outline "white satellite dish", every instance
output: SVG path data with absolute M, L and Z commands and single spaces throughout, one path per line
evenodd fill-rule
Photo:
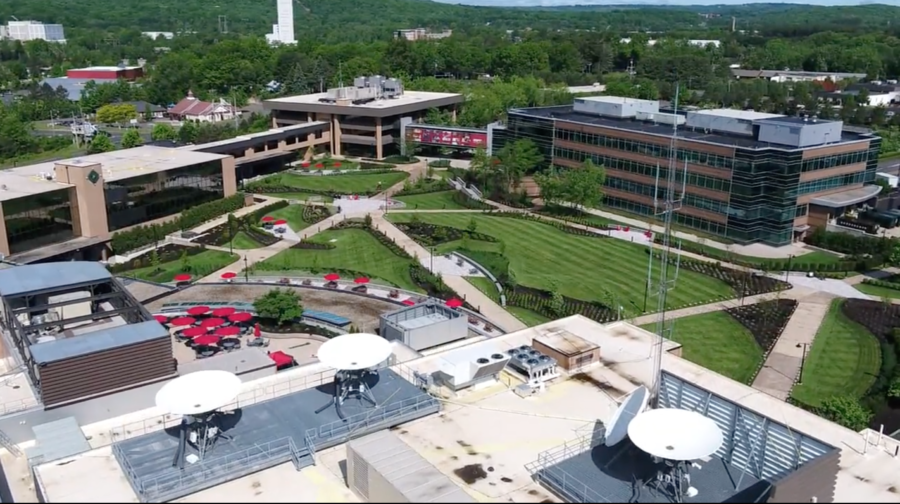
M 241 392 L 242 382 L 235 374 L 224 371 L 210 370 L 191 373 L 172 380 L 160 389 L 155 398 L 157 407 L 175 415 L 195 415 L 212 412 L 233 402 Z
M 697 412 L 678 409 L 657 409 L 645 412 L 635 417 L 628 426 L 628 434 L 632 442 L 641 450 L 659 458 L 676 461 L 691 461 L 705 458 L 715 453 L 722 445 L 724 440 L 722 431 L 714 421 Z
M 339 335 L 327 341 L 319 348 L 317 354 L 320 361 L 325 365 L 339 370 L 350 371 L 372 368 L 388 359 L 392 352 L 391 344 L 385 339 L 374 334 L 358 333 Z
M 645 409 L 649 400 L 649 390 L 644 386 L 640 386 L 629 394 L 614 413 L 609 422 L 606 431 L 606 436 L 605 445 L 609 447 L 613 446 L 622 441 L 628 433 L 628 428 L 633 419 Z

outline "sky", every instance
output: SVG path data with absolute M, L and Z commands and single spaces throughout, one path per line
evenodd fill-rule
M 857 0 L 783 0 L 779 1 L 767 0 L 639 0 L 632 1 L 623 0 L 432 0 L 440 3 L 503 7 L 535 7 L 542 6 L 547 7 L 581 5 L 706 5 L 742 5 L 756 3 L 784 3 L 829 6 L 834 5 L 857 5 L 863 3 L 879 3 L 891 5 L 898 5 L 898 0 L 863 1 Z

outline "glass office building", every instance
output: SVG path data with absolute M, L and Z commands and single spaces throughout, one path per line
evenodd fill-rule
M 10 254 L 29 251 L 44 246 L 64 241 L 74 237 L 71 206 L 71 190 L 67 188 L 31 196 L 3 201 L 2 206 Z
M 712 127 L 731 128 L 726 132 L 680 125 L 675 167 L 679 185 L 685 184 L 682 208 L 675 216 L 675 223 L 740 243 L 762 243 L 775 246 L 790 244 L 806 226 L 798 225 L 809 210 L 809 201 L 818 195 L 828 194 L 874 182 L 881 139 L 872 134 L 843 132 L 841 123 L 826 122 L 802 123 L 802 119 L 740 111 L 707 111 L 699 120 L 709 120 Z M 570 106 L 510 110 L 505 142 L 524 137 L 533 140 L 545 157 L 545 164 L 574 168 L 588 159 L 607 170 L 605 206 L 631 213 L 649 216 L 655 214 L 653 199 L 665 197 L 657 189 L 657 178 L 664 187 L 669 167 L 672 126 L 625 115 L 610 117 L 583 113 Z M 827 128 L 825 135 L 839 136 L 841 141 L 793 147 L 775 143 L 784 141 L 811 142 L 806 136 L 801 138 L 800 129 L 809 125 Z M 760 130 L 761 126 L 783 130 L 787 140 L 764 138 L 770 132 Z M 679 125 L 686 121 L 682 114 Z
M 221 161 L 211 161 L 205 163 L 106 183 L 104 187 L 109 230 L 113 231 L 177 214 L 191 207 L 222 198 L 224 193 Z

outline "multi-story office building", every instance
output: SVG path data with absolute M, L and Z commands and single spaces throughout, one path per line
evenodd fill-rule
M 694 111 L 676 114 L 659 110 L 659 102 L 616 97 L 580 97 L 570 106 L 510 110 L 506 133 L 495 137 L 497 143 L 517 138 L 532 138 L 542 151 L 547 164 L 577 169 L 587 158 L 606 168 L 605 205 L 632 213 L 653 215 L 657 179 L 666 180 L 673 130 L 677 128 L 677 178 L 685 183 L 683 204 L 675 217 L 677 223 L 741 243 L 762 243 L 780 247 L 802 238 L 810 227 L 823 226 L 843 214 L 846 209 L 873 201 L 881 188 L 868 184 L 874 181 L 881 139 L 872 133 L 857 133 L 844 130 L 842 122 L 726 109 Z
M 40 22 L 32 21 L 9 21 L 6 27 L 4 38 L 21 41 L 44 40 L 50 42 L 56 42 L 65 43 L 65 38 L 63 26 L 59 24 L 44 24 Z

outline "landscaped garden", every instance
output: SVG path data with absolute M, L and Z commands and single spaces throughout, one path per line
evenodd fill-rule
M 459 250 L 489 270 L 505 285 L 508 305 L 523 307 L 550 318 L 579 312 L 596 320 L 608 320 L 617 316 L 617 311 L 611 309 L 617 302 L 627 314 L 644 312 L 648 258 L 645 247 L 571 228 L 562 224 L 554 225 L 513 214 L 414 214 L 394 213 L 387 216 L 414 239 L 426 246 L 435 246 L 438 253 Z M 734 288 L 743 286 L 750 292 L 759 293 L 784 287 L 777 281 L 720 268 L 712 263 L 681 268 L 677 287 L 669 295 L 669 308 L 674 309 L 737 297 Z M 674 276 L 674 268 L 670 268 L 670 274 Z
M 862 283 L 855 285 L 856 289 L 865 294 L 881 298 L 900 299 L 900 275 L 891 275 L 881 279 L 865 279 Z
M 312 195 L 331 198 L 342 195 L 352 195 L 371 196 L 392 186 L 409 177 L 408 172 L 389 170 L 370 170 L 351 173 L 341 173 L 325 175 L 304 175 L 289 173 L 278 174 L 247 184 L 246 191 L 291 199 L 307 199 Z
M 179 274 L 189 274 L 195 279 L 206 276 L 238 260 L 239 255 L 215 250 L 209 250 L 202 247 L 194 247 L 172 244 L 168 244 L 153 250 L 149 251 L 125 263 L 111 266 L 110 271 L 116 275 L 162 283 L 173 281 L 174 277 Z
M 413 185 L 407 180 L 402 189 L 393 195 L 393 199 L 403 202 L 407 209 L 420 209 L 424 210 L 447 209 L 451 210 L 460 209 L 486 209 L 491 207 L 487 204 L 470 198 L 465 194 L 456 190 L 445 178 L 420 177 Z
M 195 242 L 205 246 L 215 246 L 228 247 L 231 241 L 230 247 L 237 250 L 248 250 L 268 246 L 278 242 L 280 238 L 264 231 L 255 226 L 251 225 L 244 219 L 235 219 L 230 222 L 223 223 L 208 230 L 194 240 Z
M 267 214 L 276 219 L 285 220 L 290 228 L 295 231 L 299 231 L 328 218 L 332 215 L 329 207 L 324 205 L 293 204 Z
M 303 171 L 337 170 L 340 171 L 357 170 L 361 167 L 358 162 L 342 159 L 335 159 L 329 157 L 325 158 L 309 160 L 300 162 L 297 166 Z

